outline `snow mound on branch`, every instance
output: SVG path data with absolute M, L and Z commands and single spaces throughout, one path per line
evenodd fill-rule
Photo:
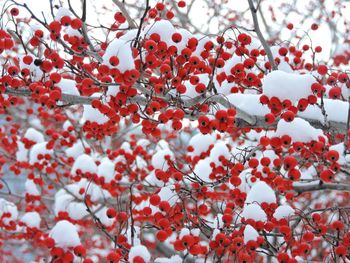
M 113 162 L 107 158 L 103 158 L 105 159 L 102 159 L 100 165 L 98 166 L 97 175 L 104 178 L 106 183 L 107 183 L 111 182 L 114 178 L 115 172 L 115 166 Z
M 37 130 L 33 128 L 29 128 L 24 135 L 24 138 L 29 139 L 27 140 L 33 141 L 37 143 L 41 143 L 44 142 L 44 137 L 42 133 Z
M 129 252 L 129 262 L 133 262 L 134 258 L 138 256 L 142 258 L 145 262 L 146 263 L 150 262 L 151 258 L 151 255 L 146 247 L 142 245 L 137 245 L 132 247 Z
M 49 236 L 55 240 L 55 245 L 58 247 L 65 248 L 74 247 L 80 244 L 80 240 L 76 226 L 66 220 L 62 220 L 62 221 L 57 222 L 53 229 L 50 232 Z
M 84 109 L 82 118 L 81 122 L 84 123 L 87 121 L 94 122 L 95 122 L 100 125 L 105 123 L 109 120 L 107 116 L 103 114 L 98 110 L 94 108 L 90 105 L 84 105 Z
M 287 217 L 294 215 L 295 211 L 293 208 L 288 205 L 280 205 L 275 211 L 273 215 L 273 217 L 277 219 L 278 220 L 285 218 L 289 218 Z
M 79 95 L 80 95 L 78 90 L 76 86 L 76 82 L 74 80 L 68 79 L 64 79 L 63 77 L 60 82 L 55 85 L 60 88 L 62 93 L 62 94 Z
M 265 222 L 267 220 L 267 216 L 264 210 L 258 204 L 254 203 L 253 204 L 245 205 L 245 206 L 241 215 L 243 217 L 246 219 L 252 219 L 252 220 Z
M 88 215 L 85 204 L 84 203 L 75 201 L 75 197 L 66 192 L 63 188 L 57 192 L 55 196 L 55 200 L 54 209 L 55 215 L 58 215 L 60 211 L 61 212 L 67 212 L 71 218 L 75 220 L 79 220 Z M 73 193 L 79 191 L 78 186 L 76 185 L 70 185 L 66 187 Z
M 269 109 L 266 105 L 262 105 L 260 102 L 260 95 L 248 94 L 235 93 L 235 94 L 228 95 L 227 98 L 231 104 L 232 104 L 237 108 L 251 115 L 260 116 L 264 116 L 268 113 L 270 113 Z
M 279 49 L 282 47 L 278 46 L 272 46 L 271 49 L 272 54 L 274 58 L 278 58 L 280 59 L 280 63 L 277 66 L 278 70 L 280 70 L 288 73 L 292 73 L 293 71 L 293 70 L 289 64 L 285 61 L 283 56 L 279 55 Z
M 164 188 L 163 186 L 158 194 L 159 198 L 160 196 L 161 201 L 167 201 L 170 205 L 171 206 L 175 205 L 175 204 L 179 198 L 175 191 L 172 190 L 170 186 L 165 186 Z
M 83 173 L 89 172 L 92 173 L 96 173 L 97 169 L 97 166 L 91 156 L 90 156 L 86 154 L 82 154 L 76 159 L 73 165 L 71 172 L 72 174 L 76 175 L 76 173 L 78 169 Z
M 18 149 L 16 153 L 16 160 L 19 162 L 23 162 L 21 161 L 27 162 L 28 160 L 28 151 L 25 147 L 23 143 L 21 141 L 17 141 L 17 149 Z
M 210 153 L 210 157 L 213 162 L 217 165 L 219 166 L 223 164 L 221 162 L 219 159 L 220 157 L 224 157 L 226 160 L 230 160 L 231 159 L 231 155 L 229 150 L 225 142 L 221 141 L 220 141 L 216 143 Z
M 28 227 L 34 228 L 34 227 L 39 229 L 40 225 L 41 219 L 40 215 L 36 212 L 28 212 L 24 214 L 20 220 L 23 223 Z
M 60 21 L 63 16 L 65 16 L 74 17 L 70 10 L 66 8 L 62 7 L 60 7 L 57 11 L 55 15 L 55 16 L 54 20 L 59 21 Z
M 254 184 L 251 189 L 247 195 L 245 203 L 249 204 L 252 203 L 256 203 L 261 204 L 265 202 L 269 204 L 274 203 L 276 203 L 276 196 L 272 188 L 266 183 L 262 181 L 259 181 Z
M 156 263 L 181 263 L 183 262 L 182 258 L 178 255 L 174 255 L 169 258 L 158 258 L 153 261 Z
M 35 164 L 33 163 L 39 162 L 40 164 L 40 160 L 38 159 L 38 155 L 43 154 L 41 155 L 45 155 L 47 154 L 51 156 L 52 156 L 53 152 L 54 151 L 50 149 L 50 150 L 46 148 L 47 143 L 46 142 L 42 142 L 42 143 L 35 144 L 31 149 L 30 151 L 29 160 L 30 164 Z
M 167 43 L 168 46 L 176 44 L 172 41 L 172 36 L 176 31 L 175 27 L 172 24 L 172 23 L 167 20 L 159 20 L 161 21 L 157 21 L 153 24 L 146 26 L 143 32 L 144 37 L 147 38 L 154 33 L 160 34 L 159 35 L 161 40 Z
M 167 161 L 166 158 L 168 155 L 170 158 L 170 160 L 174 160 L 174 156 L 173 152 L 169 149 L 164 149 L 156 152 L 152 157 L 152 165 L 154 168 L 155 169 L 160 169 L 164 171 L 168 170 L 169 166 Z
M 2 222 L 3 224 L 8 225 L 10 224 L 10 221 L 17 220 L 18 216 L 18 212 L 17 207 L 14 203 L 8 201 L 2 198 L 0 198 L 0 218 L 2 218 Z M 3 219 L 2 217 L 4 213 L 8 213 L 11 215 L 8 217 L 4 217 Z
M 83 142 L 80 140 L 73 144 L 73 146 L 65 150 L 66 155 L 69 157 L 73 157 L 75 159 L 77 158 L 85 152 L 84 145 L 86 145 L 86 143 L 85 141 L 83 145 Z
M 259 236 L 258 232 L 250 225 L 247 225 L 244 230 L 244 243 L 246 244 L 250 241 L 252 241 L 250 240 L 256 241 Z
M 316 129 L 309 124 L 309 122 L 308 122 L 303 119 L 299 118 L 295 118 L 292 122 L 286 122 L 285 120 L 281 119 L 279 121 L 277 125 L 276 136 L 278 136 L 289 135 L 295 143 L 296 142 L 309 142 L 313 140 L 318 140 L 318 136 L 323 136 L 323 134 L 322 130 L 318 129 Z
M 40 196 L 41 195 L 39 190 L 38 189 L 37 185 L 32 181 L 34 180 L 28 179 L 27 179 L 25 183 L 25 192 L 30 195 L 36 196 Z
M 186 86 L 186 91 L 183 95 L 182 93 L 182 99 L 186 100 L 187 99 L 194 98 L 200 95 L 202 95 L 195 90 L 196 85 L 192 85 L 189 80 L 187 80 L 182 83 Z M 201 83 L 205 85 L 206 87 L 209 83 L 209 75 L 207 74 L 199 74 L 195 75 L 199 78 L 199 82 L 197 85 Z
M 207 158 L 200 160 L 196 165 L 194 169 L 193 174 L 198 177 L 203 181 L 205 182 L 209 182 L 213 181 L 209 177 L 212 172 L 212 167 L 210 166 L 211 158 L 208 158 L 207 156 Z
M 119 69 L 121 73 L 124 73 L 125 71 L 135 69 L 135 65 L 131 47 L 131 42 L 116 38 L 109 44 L 104 55 L 103 56 L 103 63 L 107 65 L 112 68 L 114 67 L 109 63 L 109 59 L 113 56 L 117 56 L 119 60 L 119 64 L 115 67 Z
M 213 136 L 209 134 L 203 135 L 202 133 L 198 133 L 190 139 L 189 144 L 189 146 L 192 146 L 194 150 L 193 151 L 188 153 L 188 155 L 192 157 L 195 156 L 199 156 L 202 152 L 206 152 L 209 148 L 209 146 L 215 143 L 215 140 Z
M 306 98 L 310 95 L 312 95 L 311 85 L 316 81 L 312 76 L 308 74 L 300 75 L 291 73 L 287 73 L 280 70 L 276 70 L 268 74 L 265 79 L 263 85 L 263 93 L 269 97 L 277 97 L 281 100 L 288 99 L 295 102 L 302 98 Z
M 345 123 L 347 122 L 348 108 L 348 102 L 344 101 L 337 100 L 331 99 L 325 99 L 323 100 L 324 104 L 324 107 L 327 114 L 327 120 L 330 121 Z M 324 117 L 322 113 L 320 108 L 316 105 L 309 105 L 306 109 L 305 111 L 297 113 L 299 114 L 297 115 L 304 118 L 308 118 L 317 120 L 324 124 Z M 317 104 L 321 104 L 321 100 L 319 99 Z

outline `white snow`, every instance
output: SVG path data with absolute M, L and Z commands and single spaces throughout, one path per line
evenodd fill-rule
M 268 74 L 265 78 L 263 84 L 263 93 L 269 97 L 277 97 L 282 100 L 288 99 L 294 102 L 302 98 L 306 98 L 310 95 L 312 95 L 311 85 L 316 81 L 312 76 L 308 74 L 300 75 L 301 74 L 288 73 L 278 70 L 277 70 Z
M 55 18 L 54 19 L 58 21 L 60 21 L 60 19 L 64 16 L 74 17 L 70 10 L 66 8 L 62 7 L 60 7 L 57 11 L 55 15 Z
M 256 241 L 259 236 L 259 234 L 252 226 L 248 224 L 248 226 L 247 224 L 244 230 L 244 243 L 246 244 L 250 241 L 252 241 L 250 240 Z
M 25 186 L 26 193 L 30 195 L 36 196 L 40 196 L 41 194 L 37 186 L 33 181 L 34 180 L 28 179 L 26 179 Z
M 322 130 L 318 129 L 316 129 L 303 119 L 298 117 L 297 117 L 291 122 L 287 122 L 282 119 L 280 119 L 277 125 L 276 136 L 279 136 L 288 135 L 292 138 L 293 142 L 309 142 L 313 140 L 318 140 L 318 136 L 323 136 L 323 134 Z
M 48 154 L 51 156 L 52 156 L 53 152 L 53 150 L 48 150 L 46 147 L 47 143 L 46 142 L 42 142 L 36 144 L 31 148 L 29 156 L 29 160 L 30 164 L 35 164 L 33 163 L 40 162 L 38 163 L 42 162 L 38 160 L 38 155 L 41 154 L 43 155 Z
M 212 150 L 210 151 L 210 155 L 211 161 L 212 161 L 218 166 L 223 164 L 219 161 L 219 157 L 223 156 L 225 159 L 230 160 L 232 157 L 228 148 L 225 142 L 223 141 L 218 141 L 214 146 Z
M 288 205 L 280 205 L 275 211 L 273 215 L 273 217 L 279 220 L 283 218 L 287 218 L 292 215 L 294 215 L 295 211 L 293 208 Z
M 265 202 L 269 204 L 274 203 L 276 203 L 276 196 L 273 190 L 269 185 L 262 181 L 258 181 L 253 185 L 246 198 L 246 204 L 255 203 L 261 204 Z
M 257 221 L 261 221 L 265 222 L 267 220 L 267 216 L 263 209 L 258 204 L 254 203 L 246 205 L 245 205 L 242 214 L 241 212 L 241 217 L 243 217 L 246 219 L 251 219 Z
M 202 133 L 198 133 L 191 138 L 188 145 L 193 147 L 194 151 L 193 152 L 189 152 L 188 155 L 193 157 L 194 156 L 199 156 L 202 152 L 206 152 L 209 148 L 210 145 L 214 144 L 215 140 L 213 136 L 209 134 L 203 135 Z
M 22 222 L 28 227 L 34 228 L 34 227 L 39 229 L 40 227 L 41 218 L 39 214 L 40 213 L 34 212 L 28 212 L 24 214 L 20 220 Z
M 36 143 L 40 143 L 44 142 L 44 137 L 42 133 L 37 130 L 33 128 L 28 128 L 26 132 L 23 137 L 31 141 L 34 141 Z
M 170 205 L 171 206 L 172 206 L 176 203 L 179 198 L 175 191 L 174 192 L 170 186 L 163 186 L 158 194 L 159 198 L 160 196 L 161 201 L 168 201 Z
M 199 161 L 196 165 L 193 171 L 193 174 L 199 177 L 202 181 L 206 182 L 210 182 L 212 181 L 209 177 L 212 172 L 212 167 L 210 166 L 211 158 L 208 158 L 207 156 L 207 158 L 200 160 Z
M 235 106 L 237 108 L 251 115 L 260 116 L 264 116 L 271 111 L 269 109 L 266 105 L 262 105 L 260 102 L 260 95 L 248 94 L 235 93 L 235 94 L 228 95 L 227 97 L 231 104 Z
M 178 255 L 174 255 L 169 258 L 161 257 L 163 258 L 158 258 L 153 261 L 156 263 L 182 263 L 183 261 L 183 259 Z
M 166 159 L 165 158 L 166 156 L 170 156 L 170 160 L 174 160 L 174 155 L 172 151 L 168 149 L 158 150 L 152 157 L 152 161 L 151 159 L 152 165 L 155 169 L 161 169 L 164 171 L 166 171 L 169 167 L 169 166 Z
M 66 249 L 70 247 L 74 247 L 80 244 L 80 240 L 76 226 L 66 220 L 62 220 L 62 221 L 57 222 L 50 232 L 49 236 L 55 240 L 55 244 L 57 247 L 61 247 Z
M 16 160 L 19 162 L 25 161 L 24 162 L 28 161 L 28 151 L 25 147 L 23 143 L 21 141 L 17 141 L 17 149 L 18 147 L 16 154 Z
M 71 172 L 72 174 L 76 175 L 76 171 L 79 169 L 84 173 L 88 172 L 92 173 L 96 173 L 97 171 L 97 166 L 95 162 L 91 156 L 86 154 L 82 154 L 76 159 L 73 165 Z
M 151 258 L 151 255 L 146 247 L 142 245 L 132 246 L 129 252 L 129 262 L 133 262 L 133 260 L 135 257 L 140 256 L 145 262 L 146 263 L 150 262 Z
M 84 145 L 87 145 L 85 141 L 83 146 L 83 142 L 80 140 L 77 141 L 77 142 L 72 145 L 72 147 L 67 148 L 65 151 L 66 155 L 69 157 L 73 157 L 74 159 L 79 157 L 80 155 L 84 154 L 85 148 L 84 150 Z
M 117 56 L 119 60 L 119 64 L 115 67 L 119 69 L 121 73 L 123 73 L 127 70 L 131 70 L 135 68 L 135 65 L 130 42 L 125 40 L 116 38 L 109 44 L 103 56 L 103 63 L 107 65 L 112 68 L 112 66 L 109 62 L 109 59 L 113 56 Z
M 81 121 L 81 123 L 85 123 L 86 121 L 95 122 L 98 124 L 103 124 L 107 122 L 109 120 L 108 117 L 103 114 L 98 110 L 94 108 L 90 105 L 84 105 L 84 110 L 83 115 Z
M 4 213 L 9 213 L 10 215 L 10 217 L 4 217 L 2 220 L 3 224 L 8 225 L 10 224 L 10 221 L 15 220 L 17 219 L 18 215 L 18 211 L 17 206 L 13 203 L 6 200 L 2 198 L 0 198 L 0 219 Z
M 107 158 L 104 158 L 98 167 L 97 174 L 100 177 L 104 177 L 105 181 L 106 182 L 108 183 L 114 179 L 115 171 L 115 166 L 113 162 Z
M 62 94 L 79 95 L 81 95 L 80 94 L 76 86 L 76 82 L 74 80 L 62 78 L 60 82 L 56 84 L 55 85 L 61 89 Z

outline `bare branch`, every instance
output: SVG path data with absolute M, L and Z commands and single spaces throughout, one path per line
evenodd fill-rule
M 326 190 L 330 190 L 345 191 L 350 192 L 350 184 L 340 183 L 324 183 L 321 181 L 320 181 L 316 184 L 307 184 L 303 185 L 301 184 L 293 185 L 293 188 L 295 192 L 301 193 L 315 191 Z
M 257 8 L 254 7 L 253 0 L 248 0 L 250 10 L 252 15 L 254 26 L 255 31 L 266 53 L 269 61 L 273 70 L 277 70 L 277 67 L 274 61 L 274 59 L 271 50 L 264 37 L 260 29 L 259 23 L 258 21 L 257 12 L 259 7 Z

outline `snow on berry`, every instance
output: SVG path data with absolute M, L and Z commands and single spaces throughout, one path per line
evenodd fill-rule
M 260 204 L 264 203 L 264 202 L 269 204 L 274 203 L 276 203 L 276 197 L 275 193 L 271 187 L 266 183 L 262 181 L 259 181 L 254 184 L 247 195 L 246 202 L 248 204 L 256 203 Z
M 240 216 L 246 219 L 251 219 L 255 221 L 259 221 L 266 222 L 267 218 L 267 216 L 265 212 L 261 207 L 260 205 L 255 203 L 251 203 L 244 206 L 243 211 Z
M 247 224 L 244 230 L 244 242 L 246 245 L 249 241 L 253 240 L 251 241 L 256 241 L 259 236 L 259 234 L 252 226 L 248 224 L 248 226 Z
M 55 226 L 50 230 L 49 236 L 54 239 L 56 247 L 60 247 L 66 249 L 70 247 L 74 247 L 80 244 L 80 240 L 77 227 L 68 221 L 66 220 L 62 220 L 58 222 L 57 222 Z
M 277 207 L 273 215 L 274 218 L 278 220 L 285 218 L 289 218 L 290 216 L 294 215 L 295 211 L 291 206 L 287 205 L 279 205 L 281 206 Z
M 34 227 L 39 229 L 40 227 L 41 218 L 39 214 L 40 213 L 34 212 L 26 212 L 20 219 L 20 221 L 26 225 L 27 227 L 34 228 Z
M 323 137 L 323 132 L 319 129 L 315 129 L 312 125 L 311 127 L 310 123 L 301 118 L 296 118 L 291 122 L 287 122 L 283 119 L 279 120 L 277 127 L 276 134 L 276 136 L 280 136 L 287 135 L 291 137 L 293 142 L 309 142 L 313 140 L 318 140 L 319 136 Z M 299 132 L 302 131 L 304 132 Z
M 311 75 L 307 74 L 302 75 L 293 73 L 288 73 L 278 70 L 277 70 L 268 74 L 265 79 L 263 83 L 263 93 L 270 98 L 272 97 L 276 97 L 282 100 L 288 99 L 295 102 L 302 98 L 306 98 L 310 95 L 312 95 L 311 85 L 316 81 Z
M 149 263 L 151 259 L 151 255 L 147 248 L 144 246 L 142 245 L 132 246 L 129 252 L 129 260 L 130 262 L 134 262 L 134 259 L 137 257 L 141 257 L 144 261 L 145 263 Z

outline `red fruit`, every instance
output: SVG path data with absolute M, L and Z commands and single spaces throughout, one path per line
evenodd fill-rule
M 76 18 L 72 20 L 71 23 L 71 27 L 74 29 L 80 29 L 82 26 L 82 21 L 80 19 Z
M 15 7 L 11 9 L 10 12 L 12 16 L 16 16 L 20 13 L 19 12 L 18 8 Z
M 291 156 L 286 156 L 284 159 L 284 169 L 287 170 L 295 168 L 295 167 L 298 163 L 297 159 L 295 157 Z
M 159 196 L 155 194 L 156 195 L 152 195 L 150 198 L 150 203 L 154 206 L 158 206 L 161 200 Z
M 311 29 L 313 30 L 317 30 L 318 29 L 318 25 L 314 23 L 311 25 Z
M 204 93 L 206 90 L 206 86 L 202 83 L 198 83 L 200 84 L 196 85 L 195 89 L 197 93 Z
M 339 155 L 338 151 L 332 150 L 331 150 L 327 152 L 326 157 L 329 161 L 334 162 L 335 162 L 339 159 Z
M 284 47 L 281 47 L 279 50 L 279 55 L 284 56 L 286 56 L 288 52 L 288 49 Z
M 168 237 L 168 236 L 167 232 L 163 230 L 159 230 L 156 234 L 156 238 L 160 241 L 162 242 L 166 240 Z
M 265 122 L 269 124 L 271 124 L 275 122 L 275 116 L 271 113 L 269 113 L 265 115 Z
M 119 58 L 116 56 L 111 56 L 109 60 L 109 63 L 113 66 L 117 66 L 119 63 Z
M 126 20 L 126 19 L 123 14 L 122 12 L 116 12 L 114 16 L 114 18 L 117 22 L 121 24 L 125 22 Z
M 110 218 L 115 218 L 117 214 L 116 210 L 113 208 L 108 208 L 106 212 L 107 216 Z
M 294 120 L 295 114 L 291 111 L 287 111 L 282 114 L 282 118 L 287 122 L 292 122 Z
M 329 169 L 322 171 L 320 174 L 320 179 L 325 182 L 330 182 L 332 181 L 334 177 L 334 173 L 330 170 Z
M 326 75 L 328 70 L 327 66 L 323 64 L 322 64 L 318 66 L 317 71 L 320 75 Z
M 49 26 L 50 29 L 52 33 L 59 33 L 61 29 L 61 25 L 58 21 L 54 21 L 50 23 Z
M 86 255 L 86 249 L 83 245 L 79 245 L 75 247 L 74 250 L 74 254 L 79 257 L 85 257 Z
M 174 33 L 172 36 L 172 38 L 173 42 L 177 43 L 181 42 L 182 38 L 182 35 L 179 33 Z
M 183 8 L 186 6 L 186 2 L 184 1 L 179 1 L 178 3 L 178 7 Z
M 67 26 L 69 26 L 71 22 L 71 18 L 68 16 L 63 16 L 60 21 L 62 25 Z
M 342 91 L 341 93 L 341 88 L 339 87 L 332 87 L 329 91 L 329 97 L 333 99 L 338 99 L 341 97 Z

